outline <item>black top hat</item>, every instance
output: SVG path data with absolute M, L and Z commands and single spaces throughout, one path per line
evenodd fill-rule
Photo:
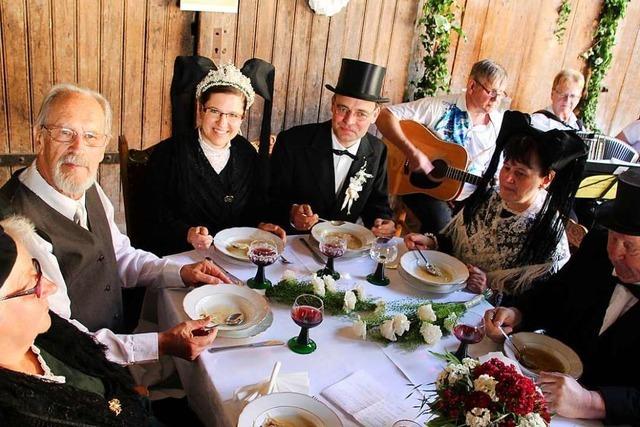
M 624 234 L 636 236 L 640 236 L 640 215 L 638 212 L 638 206 L 640 206 L 640 171 L 636 168 L 632 168 L 618 176 L 617 192 L 614 200 L 607 202 L 600 206 L 597 212 L 597 218 L 599 223 L 611 230 Z
M 379 102 L 389 102 L 389 99 L 381 97 L 381 91 L 386 71 L 384 67 L 358 60 L 343 58 L 340 72 L 337 84 L 335 88 L 329 84 L 325 85 L 327 89 L 338 94 L 368 101 Z
M 3 285 L 10 273 L 15 263 L 17 256 L 17 248 L 15 242 L 11 236 L 7 234 L 0 225 L 0 287 Z

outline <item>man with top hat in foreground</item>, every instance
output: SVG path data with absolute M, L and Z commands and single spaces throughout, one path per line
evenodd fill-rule
M 279 133 L 271 159 L 271 180 L 270 187 L 271 209 L 271 220 L 296 232 L 307 231 L 322 218 L 354 222 L 359 218 L 377 235 L 388 235 L 393 233 L 395 228 L 389 203 L 386 167 L 386 147 L 380 140 L 367 133 L 368 128 L 377 119 L 380 109 L 379 103 L 389 101 L 380 95 L 386 68 L 357 60 L 343 59 L 337 86 L 325 86 L 334 93 L 331 104 L 332 119 L 328 122 L 298 126 Z
M 608 230 L 594 229 L 586 237 L 579 250 L 561 270 L 547 281 L 535 287 L 517 303 L 516 307 L 491 309 L 485 313 L 485 326 L 487 334 L 496 341 L 503 338 L 497 326 L 502 326 L 505 331 L 545 329 L 547 334 L 570 346 L 579 356 L 585 369 L 578 382 L 566 374 L 541 372 L 538 382 L 552 410 L 562 416 L 573 418 L 602 419 L 607 424 L 640 425 L 640 371 L 636 363 L 640 346 L 640 239 L 640 217 L 636 209 L 640 204 L 640 171 L 630 170 L 619 176 L 616 199 L 601 207 L 598 213 L 598 222 Z

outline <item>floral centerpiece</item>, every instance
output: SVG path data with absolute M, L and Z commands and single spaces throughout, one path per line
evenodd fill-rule
M 483 294 L 467 302 L 436 303 L 421 299 L 405 299 L 387 303 L 383 300 L 368 298 L 363 284 L 358 284 L 350 290 L 339 290 L 335 281 L 330 275 L 321 277 L 314 274 L 309 281 L 299 281 L 294 272 L 285 271 L 282 280 L 274 286 L 267 289 L 265 294 L 270 300 L 288 305 L 292 303 L 299 294 L 312 293 L 323 299 L 325 313 L 336 315 L 349 315 L 353 320 L 353 330 L 355 335 L 363 339 L 369 339 L 385 343 L 396 342 L 406 348 L 412 349 L 422 344 L 432 345 L 438 343 L 441 337 L 450 334 L 458 318 L 464 314 L 466 310 L 482 301 Z
M 421 408 L 421 414 L 428 413 L 436 415 L 427 422 L 428 427 L 460 426 L 479 427 L 489 426 L 506 427 L 541 427 L 549 425 L 550 417 L 544 397 L 532 380 L 519 373 L 514 366 L 508 365 L 497 359 L 493 358 L 481 364 L 476 359 L 466 358 L 461 362 L 452 355 L 447 353 L 444 358 L 450 362 L 435 381 L 436 393 L 424 398 Z

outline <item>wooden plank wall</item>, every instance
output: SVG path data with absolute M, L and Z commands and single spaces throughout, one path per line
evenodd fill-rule
M 232 62 L 240 67 L 248 58 L 257 57 L 272 63 L 276 69 L 274 102 L 272 118 L 272 132 L 276 133 L 295 125 L 326 120 L 330 117 L 330 104 L 331 92 L 325 88 L 325 84 L 336 85 L 342 57 L 359 59 L 388 67 L 383 93 L 394 102 L 401 102 L 406 85 L 418 5 L 417 0 L 351 0 L 344 9 L 332 17 L 317 15 L 309 8 L 307 0 L 240 0 L 238 15 L 211 13 L 199 13 L 200 31 L 197 41 L 197 53 L 211 58 L 217 63 Z M 243 131 L 251 140 L 259 138 L 261 103 L 258 102 L 243 125 Z
M 111 103 L 114 113 L 113 138 L 106 150 L 112 152 L 117 151 L 117 135 L 125 134 L 132 148 L 148 147 L 171 134 L 171 116 L 169 92 L 175 55 L 192 55 L 194 42 L 191 32 L 194 12 L 181 12 L 175 0 L 0 0 L 0 153 L 29 153 L 34 151 L 31 126 L 43 97 L 54 83 L 72 82 L 100 91 Z M 115 165 L 102 165 L 100 169 L 100 181 L 107 194 L 114 203 L 118 222 L 123 222 L 120 192 L 119 167 Z M 0 167 L 0 184 L 4 183 L 11 171 Z
M 510 0 L 458 0 L 459 4 L 464 5 L 461 21 L 467 40 L 455 37 L 453 41 L 449 60 L 452 91 L 458 91 L 465 87 L 467 77 L 473 63 L 482 58 L 491 58 L 502 64 L 509 74 L 509 83 L 507 91 L 512 99 L 511 108 L 529 112 L 543 108 L 549 104 L 552 81 L 556 73 L 567 66 L 584 72 L 584 62 L 579 56 L 590 47 L 593 33 L 602 4 L 602 0 L 571 0 L 572 11 L 566 26 L 567 30 L 562 42 L 558 42 L 553 34 L 556 24 L 557 12 L 562 0 L 540 0 L 532 1 Z M 614 136 L 626 125 L 640 116 L 640 75 L 637 71 L 640 64 L 640 2 L 630 0 L 626 15 L 619 26 L 611 69 L 604 81 L 604 92 L 600 95 L 597 113 L 597 123 L 602 131 Z

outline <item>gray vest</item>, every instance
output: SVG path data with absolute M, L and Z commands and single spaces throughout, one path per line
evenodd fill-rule
M 51 242 L 68 290 L 71 306 L 71 317 L 81 321 L 91 332 L 105 327 L 119 333 L 123 327 L 121 283 L 118 273 L 113 244 L 108 222 L 96 188 L 92 186 L 86 193 L 85 201 L 88 217 L 89 231 L 67 218 L 51 207 L 18 180 L 19 171 L 12 176 L 2 189 L 3 194 L 7 199 L 13 212 L 26 216 L 33 222 L 39 234 Z

